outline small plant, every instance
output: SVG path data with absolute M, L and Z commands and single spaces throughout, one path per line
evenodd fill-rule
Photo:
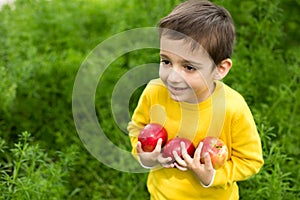
M 69 193 L 65 186 L 66 181 L 76 156 L 76 150 L 72 146 L 67 153 L 58 152 L 55 158 L 50 158 L 46 152 L 40 148 L 38 144 L 30 144 L 33 142 L 30 133 L 24 131 L 20 136 L 19 141 L 15 143 L 13 148 L 8 148 L 5 144 L 4 140 L 0 139 L 0 149 L 2 156 L 2 160 L 0 167 L 0 187 L 1 195 L 0 199 L 10 200 L 19 199 L 26 199 L 30 200 L 41 199 L 66 199 Z
M 259 116 L 255 116 L 259 121 L 258 128 L 261 136 L 263 148 L 263 154 L 265 163 L 259 174 L 252 177 L 247 181 L 243 182 L 240 182 L 240 191 L 241 199 L 251 199 L 256 200 L 272 199 L 276 200 L 287 199 L 296 199 L 296 194 L 300 191 L 294 178 L 291 171 L 289 171 L 284 168 L 285 164 L 293 160 L 286 153 L 283 146 L 279 142 L 275 140 L 276 135 L 274 132 L 274 128 L 269 125 L 264 117 L 261 120 Z

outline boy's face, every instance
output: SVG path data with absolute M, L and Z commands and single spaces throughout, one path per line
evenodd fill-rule
M 192 51 L 190 43 L 185 40 L 174 40 L 162 35 L 160 42 L 160 59 L 161 57 L 159 74 L 161 79 L 167 87 L 170 93 L 172 99 L 180 102 L 197 103 L 203 101 L 209 97 L 213 91 L 215 86 L 214 82 L 216 73 L 216 69 L 213 62 L 210 58 L 206 51 L 201 48 L 197 48 Z

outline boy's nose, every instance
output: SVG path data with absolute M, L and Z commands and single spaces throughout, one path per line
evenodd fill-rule
M 180 82 L 182 80 L 182 76 L 180 74 L 180 69 L 175 67 L 173 67 L 170 71 L 168 78 L 169 81 L 172 82 Z

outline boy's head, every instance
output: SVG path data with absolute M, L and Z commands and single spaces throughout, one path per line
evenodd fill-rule
M 208 1 L 196 0 L 192 0 L 183 3 L 175 7 L 173 11 L 159 22 L 160 34 L 174 40 L 186 39 L 189 41 L 188 37 L 193 39 L 198 44 L 191 43 L 193 50 L 199 44 L 203 47 L 217 66 L 221 61 L 227 58 L 230 58 L 232 54 L 235 37 L 235 28 L 230 14 L 227 10 Z M 178 32 L 182 34 L 177 34 Z

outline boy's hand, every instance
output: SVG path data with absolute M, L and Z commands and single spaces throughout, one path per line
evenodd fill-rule
M 155 148 L 152 152 L 147 152 L 143 151 L 141 143 L 140 144 L 139 140 L 136 147 L 139 159 L 141 163 L 144 167 L 150 168 L 160 164 L 161 165 L 164 167 L 174 167 L 174 165 L 172 164 L 167 164 L 172 160 L 170 157 L 166 158 L 162 157 L 161 152 L 162 143 L 162 139 L 160 138 L 157 143 L 156 147 Z
M 175 161 L 175 166 L 180 170 L 185 171 L 189 169 L 193 171 L 204 185 L 209 185 L 212 179 L 214 173 L 214 169 L 212 165 L 210 157 L 208 153 L 205 156 L 205 164 L 201 164 L 200 159 L 200 154 L 202 149 L 203 143 L 201 142 L 198 146 L 194 154 L 194 158 L 191 158 L 187 152 L 185 146 L 184 142 L 181 142 L 182 157 L 183 159 L 180 158 L 176 152 L 173 152 L 176 162 Z

